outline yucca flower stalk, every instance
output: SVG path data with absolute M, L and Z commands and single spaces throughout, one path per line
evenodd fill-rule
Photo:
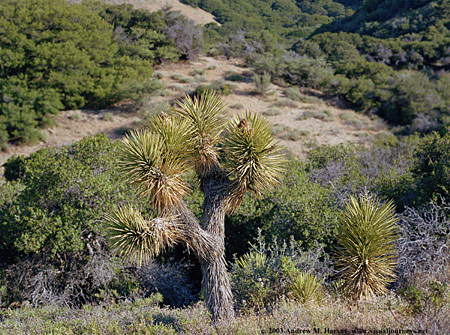
M 395 243 L 398 237 L 398 228 L 396 224 L 398 220 L 392 201 L 383 203 L 366 193 L 356 198 L 351 196 L 340 213 L 337 239 L 339 246 L 336 260 L 340 277 L 343 281 L 342 290 L 350 299 L 357 300 L 364 296 L 381 295 L 387 293 L 387 285 L 395 280 L 396 254 L 396 247 Z
M 133 132 L 125 138 L 119 156 L 119 165 L 128 181 L 135 186 L 140 195 L 148 198 L 156 210 L 158 217 L 146 220 L 138 211 L 124 206 L 113 210 L 105 216 L 108 225 L 109 239 L 115 251 L 140 265 L 156 256 L 167 247 L 182 243 L 197 254 L 202 265 L 204 298 L 214 321 L 232 318 L 234 314 L 231 290 L 224 255 L 224 224 L 225 214 L 236 212 L 247 190 L 257 195 L 279 182 L 285 161 L 271 135 L 268 123 L 261 117 L 250 113 L 233 118 L 227 127 L 224 117 L 225 104 L 215 92 L 207 92 L 193 98 L 186 96 L 170 115 L 163 113 L 155 117 L 146 129 Z M 184 176 L 191 169 L 195 170 L 204 194 L 203 215 L 199 222 L 184 202 L 184 198 L 190 190 Z

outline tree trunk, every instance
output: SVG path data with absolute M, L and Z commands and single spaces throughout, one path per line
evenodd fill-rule
M 226 189 L 227 181 L 219 177 L 211 177 L 202 179 L 202 187 L 204 195 L 203 212 L 201 223 L 202 228 L 212 235 L 217 239 L 217 243 L 215 257 L 210 260 L 201 260 L 201 266 L 203 275 L 202 282 L 206 304 L 212 315 L 213 321 L 224 320 L 230 319 L 234 317 L 233 300 L 229 278 L 227 271 L 225 257 L 225 247 L 224 243 L 225 237 L 225 228 L 226 198 L 227 194 Z

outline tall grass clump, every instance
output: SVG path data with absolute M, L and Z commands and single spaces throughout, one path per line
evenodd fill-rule
M 344 206 L 339 218 L 337 241 L 339 245 L 336 262 L 340 277 L 343 281 L 342 289 L 344 294 L 353 300 L 358 300 L 362 297 L 385 294 L 387 290 L 387 285 L 395 280 L 396 276 L 394 271 L 397 263 L 396 256 L 396 242 L 398 235 L 397 219 L 392 201 L 381 204 L 379 200 L 367 194 L 363 194 L 357 198 L 351 196 Z

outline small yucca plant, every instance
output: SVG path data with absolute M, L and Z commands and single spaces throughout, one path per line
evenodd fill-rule
M 310 301 L 314 301 L 318 302 L 323 299 L 324 295 L 322 284 L 318 279 L 316 275 L 308 273 L 301 272 L 294 280 L 290 288 L 290 293 L 291 297 L 297 300 L 302 303 L 305 303 Z
M 337 254 L 337 266 L 343 283 L 341 287 L 344 294 L 356 301 L 363 296 L 381 295 L 387 292 L 387 285 L 395 279 L 396 255 L 396 247 L 395 242 L 398 236 L 397 219 L 392 201 L 381 204 L 380 201 L 364 193 L 358 198 L 350 197 L 340 214 L 337 239 L 339 246 Z

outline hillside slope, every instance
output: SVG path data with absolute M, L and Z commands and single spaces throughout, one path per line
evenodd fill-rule
M 155 74 L 163 82 L 165 87 L 141 102 L 142 106 L 138 107 L 127 101 L 113 108 L 101 110 L 74 110 L 61 112 L 56 118 L 57 126 L 43 130 L 45 140 L 32 146 L 27 145 L 19 146 L 9 144 L 5 152 L 0 152 L 0 166 L 12 155 L 28 155 L 44 147 L 52 147 L 71 144 L 85 137 L 104 132 L 111 139 L 122 138 L 128 129 L 142 126 L 152 114 L 168 107 L 200 85 L 220 87 L 227 86 L 230 90 L 228 95 L 223 97 L 229 108 L 229 117 L 233 114 L 241 114 L 248 110 L 265 115 L 273 126 L 273 133 L 290 152 L 297 156 L 301 156 L 312 146 L 324 144 L 357 143 L 365 143 L 375 136 L 382 135 L 386 129 L 379 120 L 374 120 L 348 109 L 340 108 L 336 102 L 320 98 L 320 92 L 314 92 L 317 96 L 303 94 L 297 90 L 298 101 L 290 99 L 286 96 L 286 89 L 280 86 L 271 84 L 269 94 L 265 96 L 255 94 L 249 67 L 245 66 L 243 60 L 235 59 L 228 60 L 224 57 L 202 57 L 196 61 L 160 65 Z
M 109 3 L 117 5 L 122 4 L 130 4 L 137 8 L 141 8 L 150 10 L 151 12 L 156 11 L 168 6 L 172 8 L 172 10 L 181 12 L 181 14 L 188 18 L 192 20 L 197 24 L 204 25 L 213 22 L 217 23 L 213 15 L 199 8 L 194 8 L 188 5 L 182 3 L 176 0 L 100 0 L 103 2 Z M 82 2 L 82 0 L 69 0 L 70 3 L 78 3 Z

